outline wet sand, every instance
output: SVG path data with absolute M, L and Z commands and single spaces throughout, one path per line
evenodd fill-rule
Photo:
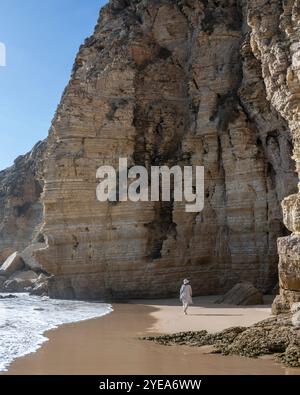
M 113 304 L 114 312 L 104 317 L 78 323 L 65 325 L 46 333 L 49 340 L 36 352 L 13 362 L 6 374 L 68 374 L 72 375 L 87 374 L 99 375 L 118 374 L 229 374 L 300 374 L 300 369 L 287 368 L 269 359 L 255 359 L 209 354 L 206 347 L 198 348 L 182 346 L 168 347 L 137 339 L 139 336 L 167 332 L 176 332 L 182 330 L 192 330 L 207 329 L 211 331 L 219 330 L 234 325 L 246 325 L 256 322 L 269 316 L 270 312 L 269 306 L 262 306 L 243 308 L 227 307 L 212 304 L 213 298 L 202 297 L 195 299 L 196 305 L 191 308 L 187 317 L 183 315 L 177 300 L 150 301 L 137 301 L 124 304 Z

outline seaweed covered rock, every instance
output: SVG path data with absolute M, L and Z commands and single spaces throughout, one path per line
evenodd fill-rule
M 210 334 L 206 331 L 192 332 L 184 332 L 153 337 L 145 337 L 142 339 L 153 341 L 159 344 L 168 345 L 172 345 L 177 344 L 182 345 L 195 346 L 214 345 L 214 353 L 221 353 L 224 355 L 237 355 L 254 358 L 264 355 L 272 354 L 280 361 L 289 366 L 296 367 L 300 367 L 300 331 L 292 325 L 291 318 L 291 314 L 287 314 L 281 316 L 269 318 L 259 323 L 249 327 L 234 327 L 226 329 L 220 332 Z

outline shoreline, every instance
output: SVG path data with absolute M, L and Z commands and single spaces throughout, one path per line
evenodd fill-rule
M 113 311 L 109 314 L 102 317 L 61 326 L 44 334 L 49 340 L 42 345 L 37 351 L 15 360 L 3 374 L 11 375 L 18 374 L 26 375 L 31 374 L 38 375 L 42 374 L 75 375 L 143 374 L 147 375 L 170 374 L 268 374 L 273 375 L 300 374 L 300 369 L 294 368 L 288 368 L 268 357 L 264 358 L 254 359 L 236 356 L 224 356 L 217 354 L 210 354 L 209 349 L 202 347 L 175 346 L 169 347 L 138 339 L 142 336 L 191 330 L 206 329 L 210 331 L 215 331 L 232 326 L 241 325 L 245 326 L 259 321 L 271 315 L 269 306 L 240 307 L 212 304 L 213 297 L 197 297 L 195 301 L 195 305 L 190 308 L 188 316 L 184 316 L 178 301 L 174 299 L 156 300 L 136 300 L 112 305 Z

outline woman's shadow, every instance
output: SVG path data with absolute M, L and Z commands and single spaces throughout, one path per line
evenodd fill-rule
M 192 316 L 243 316 L 243 314 L 190 314 L 190 313 L 187 315 Z

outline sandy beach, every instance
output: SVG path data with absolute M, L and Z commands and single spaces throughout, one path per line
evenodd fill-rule
M 183 346 L 176 346 L 168 347 L 137 339 L 139 336 L 180 331 L 205 329 L 212 332 L 238 325 L 250 325 L 270 316 L 270 305 L 243 307 L 239 307 L 213 304 L 215 297 L 199 297 L 194 299 L 195 304 L 190 308 L 188 316 L 184 316 L 178 301 L 173 299 L 159 300 L 137 301 L 113 305 L 114 312 L 104 317 L 78 323 L 64 325 L 45 334 L 50 339 L 36 352 L 13 362 L 5 374 L 69 374 L 73 375 L 86 374 L 100 375 L 115 374 L 254 374 L 273 374 L 280 375 L 300 374 L 300 369 L 287 368 L 269 358 L 252 359 L 235 356 L 224 356 L 208 353 L 207 347 L 199 348 Z

